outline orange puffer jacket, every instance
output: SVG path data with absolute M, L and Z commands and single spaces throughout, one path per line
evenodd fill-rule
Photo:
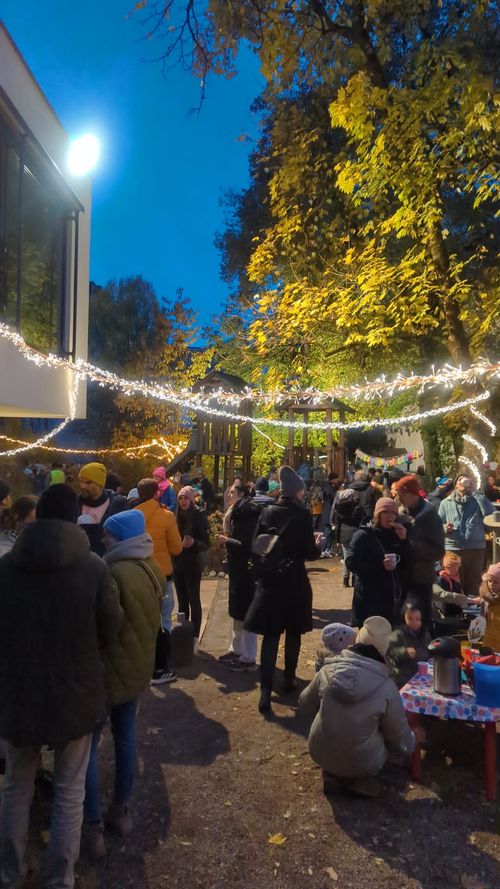
M 165 508 L 156 500 L 151 499 L 139 504 L 136 508 L 144 514 L 147 531 L 151 536 L 153 541 L 153 557 L 161 568 L 166 577 L 172 575 L 173 571 L 172 557 L 180 554 L 183 549 L 175 515 Z

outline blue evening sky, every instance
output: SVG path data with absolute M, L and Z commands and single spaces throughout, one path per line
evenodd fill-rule
M 189 113 L 199 102 L 200 84 L 195 78 L 177 68 L 164 77 L 160 63 L 148 62 L 161 50 L 161 45 L 146 40 L 139 13 L 126 18 L 134 0 L 88 0 L 84 3 L 71 3 L 66 0 L 1 0 L 1 17 L 70 135 L 92 130 L 102 138 L 103 155 L 94 179 L 92 217 L 91 278 L 102 285 L 110 278 L 141 274 L 152 282 L 160 296 L 171 297 L 182 287 L 205 323 L 221 305 L 228 292 L 219 275 L 219 255 L 213 243 L 216 232 L 223 228 L 223 211 L 218 202 L 227 189 L 238 190 L 248 182 L 248 156 L 252 143 L 237 140 L 243 134 L 256 135 L 257 123 L 249 109 L 262 84 L 256 60 L 248 52 L 240 54 L 237 77 L 230 80 L 214 77 L 209 81 L 206 100 L 200 115 Z

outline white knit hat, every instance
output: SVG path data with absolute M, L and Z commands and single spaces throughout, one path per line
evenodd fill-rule
M 385 657 L 389 646 L 389 638 L 392 631 L 392 627 L 388 620 L 380 616 L 373 616 L 366 619 L 358 634 L 357 641 L 359 643 L 371 645 L 376 648 L 379 653 Z
M 322 641 L 326 648 L 334 654 L 338 654 L 355 642 L 357 633 L 355 629 L 347 625 L 340 623 L 331 623 L 324 627 L 322 634 Z

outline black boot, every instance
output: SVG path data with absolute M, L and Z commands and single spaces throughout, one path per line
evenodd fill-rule
M 298 686 L 295 675 L 295 673 L 289 673 L 285 670 L 284 677 L 283 690 L 283 694 L 289 694 L 297 690 Z
M 340 788 L 340 783 L 338 779 L 332 774 L 324 770 L 323 770 L 322 774 L 323 780 L 323 794 L 328 795 L 334 794 L 338 792 Z
M 258 708 L 260 713 L 267 713 L 271 711 L 271 697 L 272 693 L 271 690 L 262 688 Z

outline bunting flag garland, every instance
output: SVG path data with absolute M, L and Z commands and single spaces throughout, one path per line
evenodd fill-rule
M 355 460 L 373 467 L 385 469 L 399 465 L 405 464 L 409 464 L 422 458 L 423 454 L 417 450 L 391 458 L 385 458 L 373 456 L 366 453 L 359 449 L 355 450 Z

